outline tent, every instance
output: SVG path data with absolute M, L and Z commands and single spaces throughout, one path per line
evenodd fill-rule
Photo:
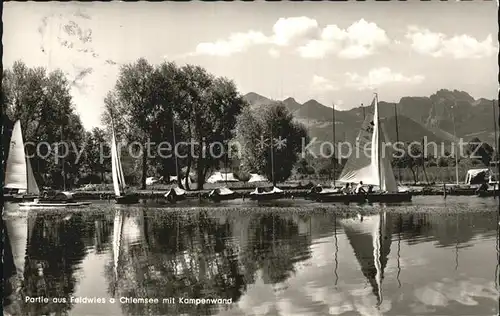
M 265 177 L 257 174 L 251 173 L 250 175 L 250 179 L 248 181 L 249 183 L 256 182 L 265 182 L 269 180 Z
M 238 182 L 239 180 L 235 178 L 234 174 L 230 172 L 230 173 L 215 172 L 207 179 L 207 183 L 211 183 L 226 182 L 226 178 L 228 182 Z
M 466 175 L 465 184 L 479 184 L 485 182 L 486 182 L 487 176 L 489 173 L 489 169 L 485 168 L 481 169 L 474 169 L 468 170 L 467 174 Z

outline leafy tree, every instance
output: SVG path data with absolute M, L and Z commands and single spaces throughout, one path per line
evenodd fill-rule
M 58 187 L 62 187 L 64 182 L 69 188 L 77 182 L 80 171 L 80 164 L 76 156 L 84 141 L 84 129 L 71 101 L 70 89 L 71 85 L 63 73 L 59 69 L 48 74 L 43 67 L 30 68 L 20 61 L 16 61 L 10 69 L 4 70 L 4 75 L 2 80 L 3 104 L 8 118 L 13 122 L 20 120 L 25 143 L 33 142 L 35 144 L 46 142 L 52 145 L 50 152 L 45 146 L 41 153 L 45 158 L 35 154 L 36 146 L 26 146 L 27 154 L 34 156 L 31 161 L 36 179 L 39 184 Z M 57 142 L 64 142 L 68 145 L 69 153 L 64 159 L 56 159 L 54 149 Z
M 404 146 L 404 153 L 399 157 L 394 157 L 393 164 L 399 168 L 406 168 L 410 169 L 414 179 L 414 183 L 418 183 L 418 168 L 423 166 L 423 153 L 420 145 L 413 144 L 412 146 Z
M 103 159 L 110 156 L 110 150 L 106 138 L 106 134 L 104 130 L 99 128 L 95 128 L 86 133 L 85 149 L 84 154 L 83 169 L 87 175 L 87 180 L 95 183 L 100 181 L 101 183 L 105 183 L 105 173 L 111 171 L 111 163 L 110 159 Z
M 279 103 L 273 103 L 264 108 L 259 109 L 259 113 L 249 110 L 242 113 L 238 120 L 236 131 L 239 142 L 244 145 L 242 154 L 244 167 L 249 170 L 262 174 L 273 180 L 273 184 L 284 181 L 290 177 L 292 169 L 298 159 L 298 156 L 301 151 L 302 141 L 308 142 L 307 132 L 304 126 L 293 121 L 293 117 L 283 104 Z
M 179 174 L 183 166 L 187 168 L 186 174 L 191 174 L 191 168 L 195 168 L 198 189 L 202 189 L 208 171 L 219 164 L 223 152 L 211 150 L 215 155 L 211 155 L 210 144 L 223 141 L 230 138 L 235 124 L 235 118 L 246 104 L 233 82 L 225 78 L 217 78 L 210 74 L 203 67 L 188 65 L 179 68 L 173 63 L 165 63 L 155 66 L 149 64 L 141 58 L 136 63 L 124 66 L 121 70 L 115 89 L 108 96 L 105 101 L 108 111 L 102 118 L 109 131 L 111 123 L 111 113 L 121 113 L 113 116 L 116 135 L 130 141 L 140 141 L 143 145 L 144 151 L 142 157 L 142 187 L 145 188 L 145 180 L 148 174 L 160 174 L 166 177 L 172 174 Z M 171 152 L 163 152 L 167 147 L 158 148 L 158 143 L 167 142 L 171 145 Z M 146 151 L 148 147 L 155 158 L 149 158 Z M 176 145 L 180 157 L 173 154 Z M 116 129 L 123 129 L 120 135 Z M 189 189 L 187 180 L 184 186 Z

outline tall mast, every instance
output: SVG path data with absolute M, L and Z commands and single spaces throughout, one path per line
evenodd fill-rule
M 274 151 L 273 134 L 273 121 L 271 121 L 271 166 L 272 172 L 271 177 L 272 175 L 272 181 L 274 187 L 275 185 L 274 168 Z
M 399 145 L 399 129 L 398 120 L 397 109 L 396 104 L 394 104 L 394 108 L 396 129 L 396 141 Z M 399 165 L 398 168 L 398 180 L 401 184 L 401 171 Z
M 172 113 L 171 117 L 172 121 L 172 130 L 174 146 L 174 157 L 176 173 L 177 181 L 178 185 L 181 184 L 181 180 L 179 177 L 179 169 L 177 155 L 176 139 L 175 126 L 174 113 L 172 108 Z
M 223 121 L 223 134 L 225 146 L 225 159 L 224 163 L 225 175 L 225 184 L 227 188 L 228 165 L 228 159 L 229 149 L 229 145 L 227 137 L 227 130 L 225 125 L 224 124 L 225 122 Z M 224 120 L 224 107 L 222 106 L 221 105 L 222 117 Z
M 332 126 L 333 132 L 333 176 L 333 185 L 335 188 L 336 180 L 336 156 L 336 141 L 335 143 L 336 137 L 336 126 L 335 109 L 335 105 L 336 104 L 332 103 L 332 115 L 333 119 L 332 123 L 333 127 Z
M 460 184 L 459 183 L 458 164 L 458 147 L 459 146 L 455 145 L 455 165 L 456 181 L 456 185 Z M 455 139 L 455 141 L 457 136 L 456 133 L 455 119 L 454 112 L 454 106 L 452 106 L 452 114 L 453 126 L 453 130 Z M 455 102 L 455 107 L 456 105 L 456 100 Z
M 497 169 L 496 172 L 496 176 L 492 180 L 496 181 L 493 183 L 494 191 L 494 195 L 496 198 L 497 185 L 495 182 L 500 180 L 499 177 L 499 170 L 500 166 L 498 166 L 499 154 L 498 156 L 499 151 L 499 147 L 498 149 L 499 144 L 497 134 L 497 124 L 496 119 L 497 121 L 495 106 L 495 100 L 492 100 L 493 114 L 494 127 L 495 147 L 495 151 L 494 149 L 495 156 L 494 156 Z
M 382 188 L 381 169 L 381 160 L 380 162 L 381 155 L 380 150 L 381 152 L 380 135 L 380 122 L 378 104 L 378 95 L 379 94 L 375 93 L 375 109 L 376 113 L 375 114 L 377 118 L 377 123 L 376 121 L 377 127 L 377 136 L 378 134 L 377 141 L 377 160 L 378 168 L 379 186 L 379 190 L 383 189 Z
M 65 165 L 65 161 L 63 156 L 62 159 L 62 168 L 63 186 L 63 190 L 66 191 L 66 182 Z M 61 125 L 60 132 L 60 137 L 62 143 L 63 138 L 62 127 Z

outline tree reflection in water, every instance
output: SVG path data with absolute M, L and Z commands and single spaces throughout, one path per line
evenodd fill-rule
M 85 228 L 81 215 L 75 214 L 70 218 L 64 219 L 53 217 L 49 218 L 41 215 L 29 219 L 34 221 L 32 232 L 28 236 L 24 270 L 18 296 L 18 305 L 21 315 L 41 315 L 54 313 L 60 315 L 66 314 L 72 307 L 69 297 L 73 294 L 77 281 L 75 277 L 75 272 L 86 254 L 85 247 L 82 237 Z M 50 299 L 55 298 L 65 299 L 65 301 L 42 303 L 26 303 L 21 299 L 26 296 L 36 297 L 41 295 Z
M 230 219 L 219 219 L 209 216 L 206 212 L 186 213 L 151 213 L 139 211 L 119 211 L 116 216 L 123 216 L 121 239 L 116 241 L 120 248 L 117 277 L 113 276 L 113 269 L 110 264 L 106 272 L 110 285 L 110 291 L 118 297 L 195 298 L 231 298 L 234 304 L 246 290 L 247 282 L 254 282 L 254 275 L 261 269 L 265 282 L 278 283 L 287 279 L 294 268 L 294 263 L 308 258 L 308 247 L 311 243 L 307 235 L 299 235 L 299 228 L 292 218 L 279 215 L 252 215 Z M 211 315 L 229 306 L 168 304 L 122 304 L 122 311 L 128 315 L 186 314 L 193 315 Z M 140 232 L 137 238 L 126 238 L 131 231 Z M 242 234 L 248 237 L 242 239 Z
M 231 232 L 229 223 L 220 224 L 202 212 L 190 214 L 159 214 L 150 213 L 151 217 L 146 216 L 143 211 L 121 211 L 124 219 L 121 238 L 118 265 L 118 280 L 116 286 L 116 296 L 123 297 L 174 298 L 217 298 L 238 300 L 244 290 L 243 278 L 239 272 L 237 257 L 237 245 L 231 242 Z M 141 304 L 121 304 L 124 314 L 131 315 L 187 314 L 194 315 L 210 315 L 217 311 L 217 306 L 206 305 L 160 304 L 145 305 Z M 139 235 L 132 239 L 126 237 L 132 229 L 131 221 L 136 224 Z M 106 271 L 109 279 L 113 284 L 113 273 L 111 267 Z

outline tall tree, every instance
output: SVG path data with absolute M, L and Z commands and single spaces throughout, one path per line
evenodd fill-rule
M 142 146 L 143 151 L 141 157 L 142 174 L 141 185 L 142 190 L 146 188 L 146 182 L 148 162 L 148 156 L 145 150 L 151 134 L 151 128 L 158 106 L 158 92 L 155 86 L 157 77 L 154 66 L 150 64 L 147 60 L 141 58 L 134 63 L 125 65 L 121 68 L 115 88 L 116 94 L 116 101 L 119 105 L 121 111 L 118 113 L 112 112 L 113 119 L 120 115 L 124 115 L 124 120 L 127 124 L 127 134 L 128 140 L 139 142 Z
M 78 115 L 74 109 L 70 92 L 71 84 L 59 69 L 48 74 L 43 67 L 33 68 L 28 67 L 22 62 L 18 61 L 13 64 L 11 69 L 4 70 L 4 75 L 2 81 L 3 98 L 2 102 L 6 113 L 11 121 L 20 120 L 25 143 L 32 142 L 36 145 L 43 141 L 50 145 L 50 149 L 46 146 L 40 147 L 42 150 L 41 155 L 35 155 L 37 146 L 27 146 L 26 150 L 28 154 L 33 156 L 31 161 L 37 182 L 44 185 L 60 187 L 65 183 L 70 187 L 78 181 L 80 164 L 78 158 L 78 152 L 83 144 L 84 136 L 84 129 Z M 68 153 L 64 160 L 60 159 L 55 153 L 55 144 L 59 142 L 63 142 L 67 145 Z
M 308 137 L 306 129 L 303 125 L 293 121 L 293 116 L 282 103 L 274 103 L 255 111 L 246 111 L 238 118 L 237 131 L 240 144 L 244 145 L 242 155 L 244 164 L 249 171 L 257 172 L 261 174 L 265 174 L 268 178 L 273 180 L 273 186 L 278 182 L 282 182 L 290 177 L 293 166 L 297 162 L 299 154 L 301 153 L 303 143 L 308 144 Z

